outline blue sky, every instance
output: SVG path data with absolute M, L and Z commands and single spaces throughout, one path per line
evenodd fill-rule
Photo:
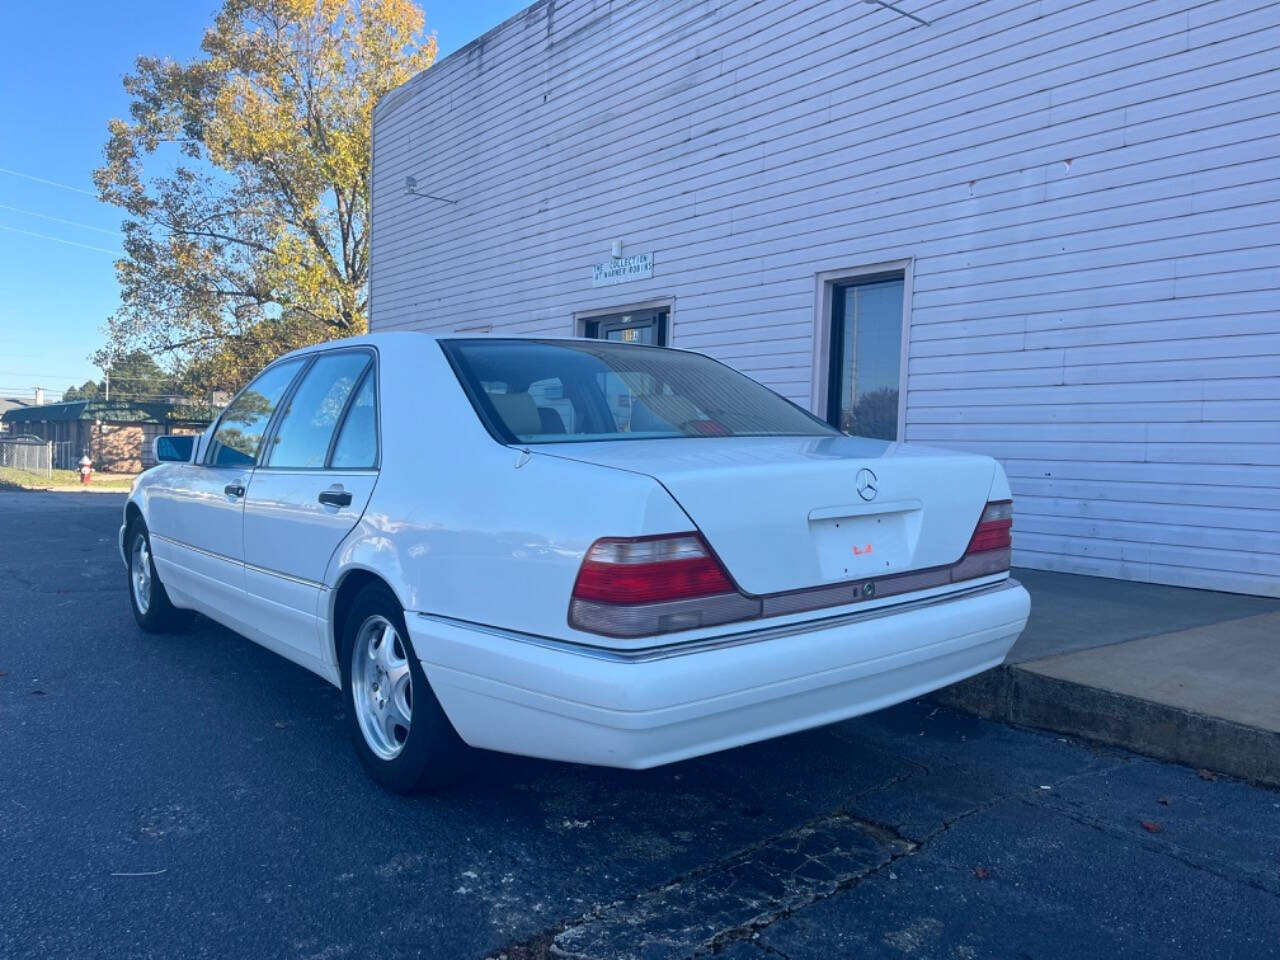
M 119 301 L 113 263 L 119 248 L 120 210 L 97 203 L 90 176 L 100 162 L 108 118 L 128 113 L 121 80 L 140 53 L 186 59 L 197 54 L 202 33 L 218 6 L 217 1 L 106 3 L 97 0 L 73 0 L 67 3 L 12 4 L 0 35 L 0 301 L 0 396 L 29 395 L 35 386 L 45 386 L 53 399 L 66 387 L 101 375 L 87 358 L 102 341 L 101 327 Z M 436 31 L 442 57 L 524 8 L 530 0 L 438 0 L 425 3 L 428 30 Z

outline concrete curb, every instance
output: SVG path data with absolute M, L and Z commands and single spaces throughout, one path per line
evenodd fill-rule
M 1280 734 L 1270 731 L 1111 691 L 1040 674 L 1023 666 L 1005 665 L 931 694 L 931 700 L 984 718 L 1076 736 L 1124 748 L 1153 757 L 1213 771 L 1272 786 L 1280 786 Z

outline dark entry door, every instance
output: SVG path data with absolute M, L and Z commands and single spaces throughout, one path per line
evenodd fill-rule
M 668 310 L 660 308 L 634 311 L 595 318 L 587 322 L 584 334 L 590 338 L 603 339 L 621 342 L 660 345 L 667 345 Z

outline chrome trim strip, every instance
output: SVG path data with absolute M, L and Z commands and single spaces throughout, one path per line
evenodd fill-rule
M 415 614 L 421 619 L 467 629 L 488 635 L 558 651 L 618 663 L 642 663 L 784 638 L 800 634 L 863 622 L 1020 587 L 1020 582 L 1010 577 L 998 582 L 971 587 L 943 595 L 893 604 L 871 610 L 855 611 L 839 615 L 746 631 L 694 641 L 666 644 L 633 650 L 620 650 L 503 629 L 458 619 L 421 612 Z
M 264 466 L 266 467 L 254 467 L 254 474 L 275 475 L 285 476 L 289 475 L 304 474 L 308 476 L 324 476 L 333 475 L 338 477 L 355 474 L 379 474 L 379 468 L 349 468 Z
M 203 549 L 179 540 L 152 532 L 150 535 L 152 539 L 159 540 L 204 556 L 231 564 L 242 566 L 247 570 L 265 574 L 301 585 L 321 590 L 328 590 L 327 584 L 293 576 L 276 570 L 244 562 L 231 557 Z
M 214 552 L 203 549 L 175 538 L 149 531 L 150 539 L 159 540 L 184 549 L 215 559 L 234 564 L 242 565 L 242 561 Z
M 323 583 L 293 576 L 279 571 L 244 562 L 246 570 L 264 574 L 318 590 L 326 590 L 327 586 Z

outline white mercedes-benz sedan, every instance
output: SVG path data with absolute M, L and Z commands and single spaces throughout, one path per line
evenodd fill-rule
M 159 437 L 158 465 L 141 476 L 126 504 L 120 538 L 134 614 L 143 630 L 163 632 L 196 610 L 339 685 L 351 736 L 363 765 L 385 787 L 404 792 L 447 784 L 464 764 L 465 745 L 575 762 L 641 769 L 825 724 L 903 701 L 1000 664 L 1026 623 L 1030 597 L 1009 574 L 1012 509 L 1006 474 L 990 457 L 846 436 L 754 381 L 704 356 L 680 350 L 588 340 L 511 339 L 386 332 L 287 354 L 265 369 L 200 437 Z

